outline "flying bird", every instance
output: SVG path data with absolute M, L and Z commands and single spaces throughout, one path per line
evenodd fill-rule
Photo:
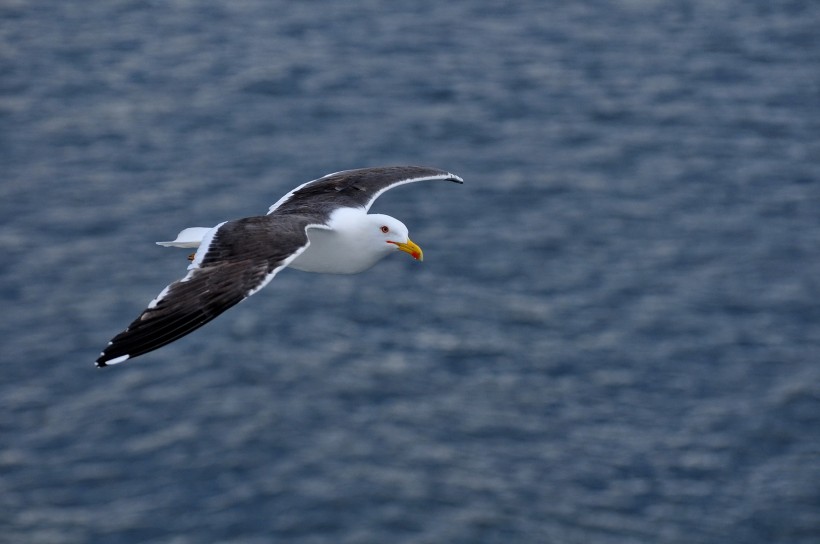
M 197 248 L 185 276 L 165 287 L 127 328 L 112 339 L 96 361 L 98 368 L 117 364 L 157 349 L 190 333 L 263 288 L 285 267 L 316 273 L 353 274 L 369 269 L 388 254 L 398 251 L 407 253 L 417 260 L 423 260 L 422 249 L 409 239 L 407 227 L 400 221 L 387 215 L 367 213 L 374 201 L 386 190 L 411 182 L 438 180 L 464 183 L 460 177 L 438 169 L 414 166 L 391 166 L 342 171 L 306 183 L 292 190 L 270 207 L 267 214 L 223 222 L 212 228 L 196 227 L 185 229 L 172 241 L 156 243 L 164 246 Z

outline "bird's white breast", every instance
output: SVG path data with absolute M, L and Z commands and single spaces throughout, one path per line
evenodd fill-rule
M 394 249 L 386 243 L 380 243 L 368 231 L 372 226 L 364 209 L 340 208 L 333 212 L 327 224 L 327 228 L 309 227 L 307 231 L 310 244 L 304 252 L 291 262 L 289 266 L 298 270 L 310 272 L 340 274 L 354 274 L 369 269 Z

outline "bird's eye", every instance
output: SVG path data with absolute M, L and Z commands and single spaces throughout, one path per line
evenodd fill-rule
M 388 233 L 390 229 L 389 228 L 388 226 L 381 226 L 380 229 L 382 233 Z

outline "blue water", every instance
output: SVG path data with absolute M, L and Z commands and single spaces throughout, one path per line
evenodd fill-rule
M 0 541 L 43 543 L 661 543 L 819 543 L 820 525 L 820 2 L 754 0 L 517 2 L 501 7 L 493 2 L 166 2 L 49 0 L 0 4 L 0 295 L 4 304 L 0 325 Z M 285 270 L 262 292 L 195 333 L 161 350 L 114 368 L 96 371 L 92 363 L 105 343 L 186 267 L 185 252 L 154 246 L 182 229 L 265 212 L 288 189 L 332 171 L 387 164 L 427 164 L 460 174 L 467 183 L 405 186 L 385 194 L 373 209 L 402 219 L 425 252 L 424 264 L 397 254 L 359 276 L 320 276 Z

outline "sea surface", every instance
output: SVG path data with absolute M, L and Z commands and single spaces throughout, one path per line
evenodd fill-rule
M 293 543 L 818 544 L 820 531 L 820 2 L 795 0 L 375 2 L 10 0 L 0 4 L 0 543 Z M 286 270 L 261 292 L 200 330 L 158 351 L 108 369 L 94 369 L 97 354 L 165 285 L 185 274 L 187 252 L 155 246 L 183 229 L 261 213 L 294 186 L 341 169 L 393 164 L 431 165 L 463 176 L 465 185 L 431 183 L 402 186 L 383 195 L 372 210 L 401 218 L 426 254 L 422 264 L 397 253 L 359 276 L 330 276 Z

